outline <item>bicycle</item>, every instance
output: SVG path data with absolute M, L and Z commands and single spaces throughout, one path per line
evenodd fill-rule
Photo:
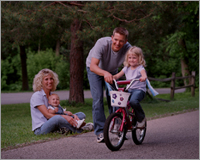
M 115 88 L 116 86 L 117 91 L 110 91 L 111 99 L 111 106 L 114 107 L 119 107 L 119 109 L 113 113 L 110 114 L 106 120 L 104 128 L 104 140 L 106 145 L 110 150 L 115 151 L 119 150 L 122 146 L 125 140 L 125 136 L 128 131 L 132 131 L 132 136 L 133 142 L 137 145 L 143 144 L 142 143 L 146 135 L 147 123 L 145 120 L 145 126 L 143 127 L 137 127 L 137 121 L 135 120 L 135 116 L 133 108 L 130 112 L 131 107 L 129 103 L 128 98 L 130 95 L 130 93 L 126 93 L 134 81 L 138 80 L 140 79 L 134 79 L 130 81 L 124 80 L 126 81 L 115 81 L 114 79 Z M 124 85 L 126 84 L 130 84 L 126 86 L 128 87 L 122 88 L 118 88 L 118 85 Z

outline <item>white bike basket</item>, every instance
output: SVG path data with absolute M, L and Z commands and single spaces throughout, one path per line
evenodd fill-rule
M 130 95 L 130 93 L 119 91 L 110 91 L 111 99 L 111 106 L 116 107 L 126 107 L 127 105 L 128 99 Z

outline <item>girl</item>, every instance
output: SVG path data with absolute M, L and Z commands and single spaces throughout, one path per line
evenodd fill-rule
M 144 59 L 143 53 L 141 48 L 134 46 L 127 51 L 125 58 L 124 64 L 124 68 L 117 74 L 112 77 L 117 80 L 118 79 L 125 74 L 127 80 L 138 79 L 139 79 L 139 81 L 135 81 L 132 85 L 128 91 L 129 93 L 130 91 L 131 95 L 129 99 L 130 104 L 134 110 L 135 112 L 135 116 L 138 123 L 137 126 L 139 127 L 143 127 L 145 124 L 146 119 L 145 118 L 145 114 L 140 104 L 140 101 L 144 98 L 146 91 L 146 83 L 147 75 L 144 67 L 146 67 L 146 63 Z

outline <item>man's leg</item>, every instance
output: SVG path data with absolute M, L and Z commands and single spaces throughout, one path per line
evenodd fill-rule
M 104 110 L 103 95 L 103 91 L 104 77 L 100 76 L 90 71 L 90 70 L 87 66 L 87 73 L 90 86 L 90 88 L 93 100 L 92 113 L 93 116 L 94 130 L 95 135 L 100 135 L 98 134 L 103 133 L 103 130 L 106 118 L 105 115 Z

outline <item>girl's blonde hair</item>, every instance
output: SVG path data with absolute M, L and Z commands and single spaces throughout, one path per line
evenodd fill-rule
M 58 76 L 56 73 L 49 69 L 43 69 L 39 71 L 38 74 L 35 75 L 33 82 L 33 90 L 34 92 L 39 91 L 42 89 L 42 81 L 44 77 L 50 74 L 52 77 L 54 81 L 53 82 L 53 86 L 51 91 L 55 91 L 58 84 L 59 83 Z
M 125 56 L 125 60 L 123 64 L 125 65 L 123 66 L 129 67 L 130 66 L 128 62 L 128 57 L 130 54 L 134 54 L 138 56 L 139 58 L 139 65 L 143 65 L 143 67 L 146 67 L 146 64 L 142 50 L 142 49 L 136 46 L 134 46 L 130 47 L 130 48 L 127 52 Z

